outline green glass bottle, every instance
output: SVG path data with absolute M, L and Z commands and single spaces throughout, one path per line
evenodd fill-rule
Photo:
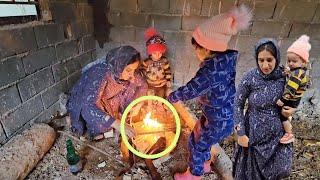
M 80 172 L 82 171 L 83 167 L 81 159 L 79 155 L 77 154 L 75 149 L 70 138 L 66 141 L 67 153 L 67 161 L 69 165 L 70 172 L 74 174 L 75 175 Z

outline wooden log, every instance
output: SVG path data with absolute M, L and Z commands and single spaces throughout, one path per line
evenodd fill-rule
M 196 117 L 193 113 L 190 112 L 189 108 L 186 107 L 183 103 L 179 102 L 175 103 L 173 105 L 178 113 L 183 123 L 183 124 L 187 125 L 190 129 L 193 129 L 196 123 L 197 118 Z
M 0 179 L 6 179 L 11 180 L 20 179 L 24 179 L 28 174 L 37 164 L 43 157 L 46 153 L 52 146 L 56 138 L 56 134 L 53 128 L 46 124 L 34 124 L 30 129 L 26 130 L 21 134 L 16 136 L 3 146 L 0 150 Z

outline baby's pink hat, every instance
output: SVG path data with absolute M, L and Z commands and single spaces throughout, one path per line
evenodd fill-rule
M 239 6 L 241 7 L 237 7 L 226 13 L 221 14 L 213 17 L 208 20 L 197 27 L 193 33 L 193 37 L 198 44 L 207 49 L 214 51 L 218 51 L 222 52 L 227 50 L 228 44 L 230 40 L 232 35 L 237 35 L 238 31 L 247 29 L 249 27 L 252 17 L 252 13 L 243 5 Z
M 291 52 L 296 54 L 300 56 L 304 61 L 304 62 L 308 63 L 309 61 L 309 52 L 311 49 L 311 44 L 309 42 L 310 37 L 306 35 L 302 35 L 288 48 L 287 52 Z

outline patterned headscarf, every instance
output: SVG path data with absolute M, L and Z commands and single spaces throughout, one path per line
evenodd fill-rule
M 260 39 L 256 45 L 255 44 L 254 53 L 257 65 L 257 69 L 258 69 L 260 75 L 265 79 L 269 80 L 273 80 L 278 79 L 282 77 L 282 67 L 279 66 L 281 58 L 280 55 L 280 51 L 278 46 L 275 40 L 274 39 L 266 38 L 262 38 L 264 39 Z M 275 49 L 275 53 L 276 64 L 274 70 L 269 74 L 265 75 L 261 70 L 258 63 L 258 49 L 262 46 L 267 44 L 271 44 Z
M 134 48 L 130 46 L 120 46 L 120 47 L 112 49 L 107 53 L 106 58 L 108 68 L 111 72 L 112 75 L 117 82 L 121 82 L 120 78 L 119 80 L 121 74 L 126 66 L 134 62 L 136 61 L 134 60 L 140 59 L 140 53 Z

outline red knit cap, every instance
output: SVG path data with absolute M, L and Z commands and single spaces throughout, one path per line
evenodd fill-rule
M 152 28 L 148 28 L 145 32 L 145 39 L 147 40 L 146 43 L 147 51 L 148 55 L 150 55 L 154 52 L 158 51 L 162 53 L 163 55 L 166 51 L 166 49 L 167 49 L 165 40 L 159 35 L 155 29 L 151 27 Z

